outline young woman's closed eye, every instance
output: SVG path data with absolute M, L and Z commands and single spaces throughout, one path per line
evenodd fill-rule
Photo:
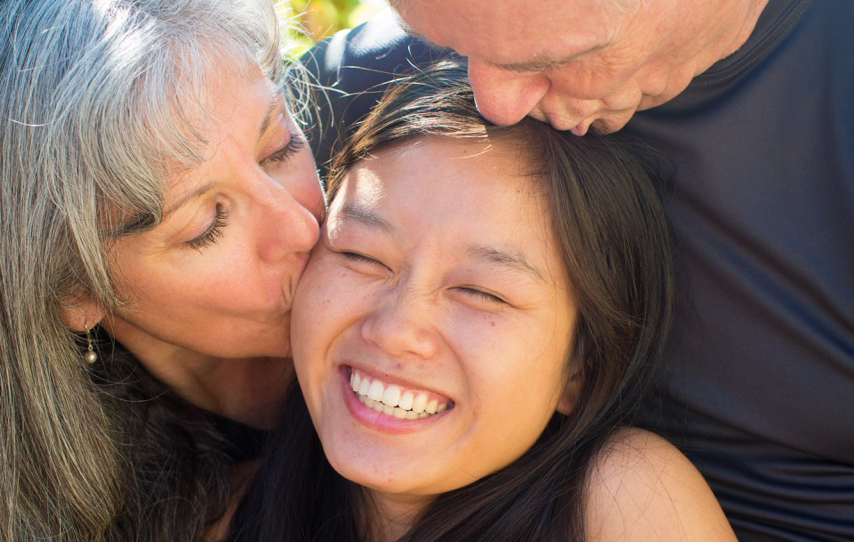
M 378 260 L 360 253 L 346 250 L 336 252 L 345 260 L 352 264 L 363 265 L 373 267 L 378 267 L 388 271 L 388 267 Z
M 508 305 L 508 302 L 497 295 L 474 287 L 457 287 L 455 289 L 472 298 L 478 302 L 484 302 L 489 304 Z

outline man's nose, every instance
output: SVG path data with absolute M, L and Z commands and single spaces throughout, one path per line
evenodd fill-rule
M 469 78 L 474 92 L 477 108 L 484 117 L 498 125 L 511 125 L 518 122 L 531 112 L 547 93 L 550 85 L 548 78 L 541 74 L 533 73 L 520 73 L 495 67 L 470 57 L 468 65 Z

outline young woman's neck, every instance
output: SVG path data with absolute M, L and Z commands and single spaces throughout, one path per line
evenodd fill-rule
M 394 542 L 398 540 L 409 531 L 434 497 L 391 494 L 365 489 L 372 523 L 369 527 L 371 531 L 369 539 L 375 542 Z

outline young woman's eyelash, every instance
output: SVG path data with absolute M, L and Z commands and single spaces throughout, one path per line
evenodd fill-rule
M 305 147 L 306 143 L 303 137 L 298 134 L 292 133 L 290 140 L 287 145 L 273 153 L 262 161 L 262 166 L 267 167 L 272 167 L 280 164 L 285 161 Z
M 215 243 L 222 235 L 222 229 L 226 224 L 227 212 L 221 204 L 217 204 L 216 207 L 214 219 L 206 231 L 199 236 L 191 240 L 186 242 L 186 245 L 195 250 L 200 250 Z
M 363 263 L 376 264 L 381 264 L 376 260 L 358 253 L 352 252 L 343 251 L 339 252 L 343 257 L 352 261 Z
M 480 298 L 487 301 L 494 303 L 507 304 L 507 302 L 499 297 L 490 293 L 475 289 L 466 287 L 460 289 L 470 296 Z

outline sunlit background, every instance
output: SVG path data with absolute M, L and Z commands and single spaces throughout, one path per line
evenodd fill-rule
M 387 4 L 384 0 L 290 0 L 279 3 L 281 15 L 289 20 L 293 20 L 303 30 L 292 36 L 300 45 L 291 53 L 298 55 L 315 41 L 323 39 L 341 29 L 354 27 L 364 22 L 385 9 Z

